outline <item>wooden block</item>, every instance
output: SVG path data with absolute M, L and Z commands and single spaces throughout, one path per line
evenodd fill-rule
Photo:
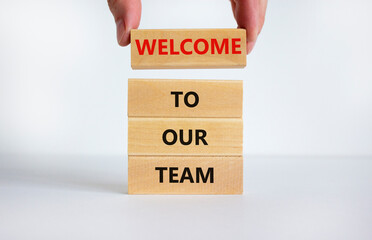
M 243 188 L 243 160 L 242 156 L 227 157 L 193 156 L 129 156 L 128 163 L 128 193 L 131 194 L 242 194 Z
M 242 119 L 236 118 L 227 119 L 219 118 L 128 118 L 128 155 L 165 155 L 169 154 L 174 155 L 242 155 L 243 129 L 243 123 Z
M 241 68 L 246 66 L 246 33 L 244 29 L 188 29 L 164 30 L 157 29 L 155 30 L 131 30 L 131 64 L 133 69 L 161 69 L 184 68 Z
M 238 118 L 242 117 L 243 81 L 201 80 L 184 80 L 162 79 L 128 79 L 128 117 L 213 117 Z

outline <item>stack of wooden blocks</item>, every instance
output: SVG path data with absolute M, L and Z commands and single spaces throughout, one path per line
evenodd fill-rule
M 243 161 L 242 154 L 243 132 L 242 107 L 243 93 L 243 81 L 221 80 L 132 79 L 128 79 L 128 194 L 241 194 L 243 187 Z M 222 30 L 135 30 L 131 32 L 132 56 L 132 69 L 167 68 L 194 68 L 245 67 L 245 31 L 238 29 L 224 29 Z

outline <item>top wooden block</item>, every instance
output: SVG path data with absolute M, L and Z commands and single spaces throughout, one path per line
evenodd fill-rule
M 246 33 L 244 29 L 193 29 L 159 30 L 131 30 L 131 65 L 133 69 L 165 69 L 208 68 L 242 68 L 246 66 Z

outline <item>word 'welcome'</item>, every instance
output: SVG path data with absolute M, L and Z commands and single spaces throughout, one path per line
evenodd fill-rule
M 188 38 L 176 43 L 174 39 L 143 39 L 143 41 L 137 39 L 135 40 L 137 49 L 139 55 L 152 55 L 156 54 L 161 55 L 191 55 L 195 54 L 199 55 L 203 55 L 208 53 L 213 55 L 232 54 L 241 54 L 241 38 L 224 38 L 220 41 L 214 38 L 210 39 L 199 38 L 194 41 L 192 39 Z M 159 50 L 155 53 L 155 49 Z

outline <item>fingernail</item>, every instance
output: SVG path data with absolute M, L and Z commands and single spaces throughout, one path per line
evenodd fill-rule
M 247 48 L 246 51 L 247 49 L 247 54 L 249 54 L 253 49 L 256 42 L 256 41 L 252 42 L 247 42 Z
M 125 33 L 125 29 L 123 20 L 122 19 L 118 19 L 120 20 L 116 21 L 117 29 L 117 39 L 119 46 L 120 44 L 120 43 L 123 38 Z

